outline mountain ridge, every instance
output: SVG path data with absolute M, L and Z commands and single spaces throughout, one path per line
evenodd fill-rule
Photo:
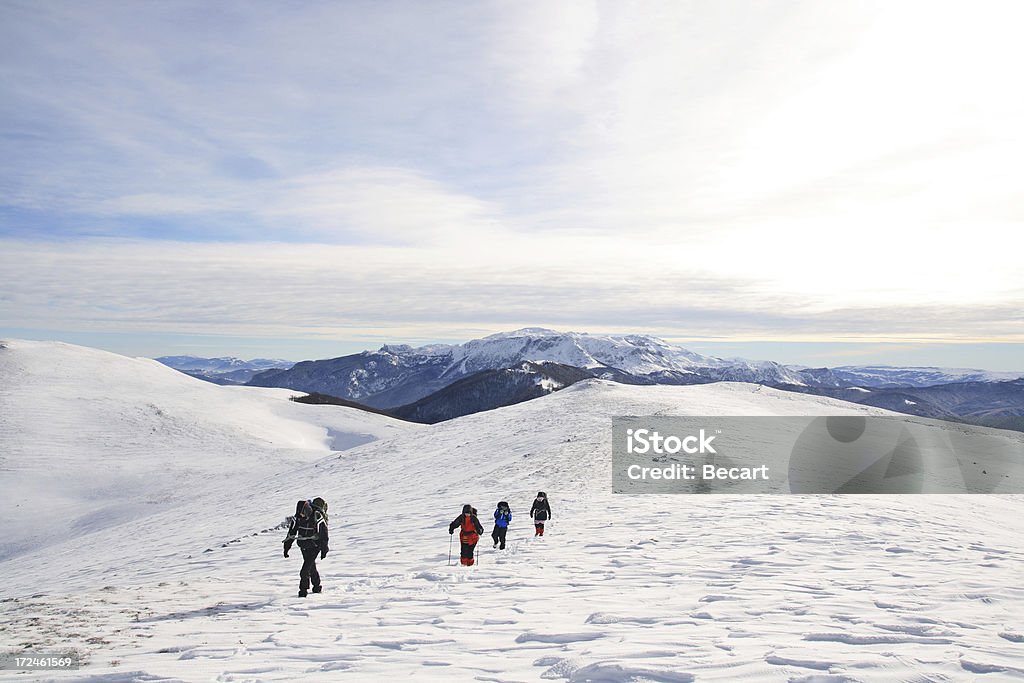
M 551 362 L 587 370 L 599 377 L 626 379 L 627 383 L 698 384 L 716 381 L 743 381 L 800 385 L 806 383 L 798 373 L 772 361 L 729 361 L 696 353 L 649 335 L 597 335 L 573 332 L 559 332 L 543 328 L 524 328 L 513 332 L 500 333 L 458 344 L 433 344 L 419 347 L 385 344 L 377 350 L 317 361 L 304 361 L 286 370 L 269 370 L 256 374 L 248 383 L 253 386 L 278 386 L 333 395 L 381 408 L 392 408 L 412 403 L 462 378 L 479 371 L 513 367 L 523 362 Z

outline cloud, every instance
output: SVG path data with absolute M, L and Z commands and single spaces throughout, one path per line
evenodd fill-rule
M 239 222 L 249 218 L 246 235 L 234 235 L 251 239 L 283 236 L 321 243 L 431 244 L 471 234 L 474 239 L 484 239 L 500 219 L 500 209 L 474 197 L 451 191 L 435 181 L 405 169 L 380 167 L 350 167 L 286 178 L 255 179 L 243 184 L 220 184 L 188 194 L 171 191 L 129 195 L 96 203 L 91 209 L 96 214 L 117 217 L 179 216 L 184 220 L 211 214 L 235 215 Z
M 598 4 L 595 0 L 567 0 L 557 3 L 529 0 L 525 2 L 498 4 L 493 17 L 484 27 L 488 40 L 484 56 L 491 69 L 499 74 L 513 115 L 531 117 L 562 108 L 579 90 L 587 76 L 585 72 L 595 49 L 600 19 Z
M 120 3 L 6 3 L 0 29 L 4 77 L 0 90 L 0 233 L 5 280 L 15 282 L 0 308 L 6 322 L 171 327 L 178 321 L 206 328 L 320 332 L 409 326 L 438 333 L 445 325 L 481 328 L 515 322 L 741 336 L 918 336 L 1016 338 L 1020 335 L 1022 221 L 1019 187 L 1024 91 L 1013 87 L 1024 52 L 1014 33 L 1021 9 L 990 4 L 967 13 L 952 5 L 777 3 L 579 2 L 376 4 L 151 3 L 125 13 Z
M 653 332 L 669 336 L 720 336 L 724 330 L 733 338 L 1024 339 L 1024 320 L 1018 306 L 885 306 L 814 311 L 804 299 L 776 295 L 753 281 L 674 272 L 637 271 L 617 253 L 600 254 L 595 249 L 548 251 L 550 245 L 508 240 L 474 249 L 286 244 L 197 244 L 86 239 L 60 252 L 36 242 L 4 240 L 0 262 L 8 284 L 0 303 L 0 327 L 16 328 L 163 331 L 256 336 L 319 335 L 341 339 L 399 332 L 420 338 L 450 338 L 458 330 L 502 329 L 523 324 L 542 324 L 563 328 Z

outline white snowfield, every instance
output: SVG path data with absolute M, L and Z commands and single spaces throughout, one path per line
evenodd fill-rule
M 404 677 L 441 681 L 869 681 L 1008 680 L 1024 678 L 1024 571 L 1024 496 L 618 496 L 611 494 L 610 417 L 614 415 L 792 415 L 881 414 L 885 411 L 743 384 L 624 387 L 595 379 L 530 402 L 422 428 L 397 429 L 375 441 L 301 465 L 282 462 L 279 473 L 226 471 L 201 493 L 160 511 L 59 542 L 44 537 L 36 550 L 0 564 L 0 648 L 6 651 L 80 652 L 89 663 L 77 672 L 0 672 L 1 680 L 184 681 L 338 680 L 378 681 Z M 297 598 L 299 552 L 283 559 L 279 524 L 298 498 L 318 495 L 331 503 L 331 553 L 319 565 L 325 593 Z M 466 502 L 477 506 L 486 529 L 497 501 L 509 500 L 514 516 L 506 552 L 494 551 L 485 533 L 475 568 L 458 567 L 457 538 L 448 567 L 448 524 Z M 231 425 L 252 424 L 255 432 L 228 455 L 211 448 L 208 458 L 264 457 L 274 429 L 263 393 L 234 389 Z M 76 435 L 57 424 L 26 468 L 74 466 Z M 527 512 L 538 489 L 548 492 L 554 515 L 543 538 L 535 538 Z M 158 468 L 176 460 L 187 443 L 139 434 Z M 15 423 L 4 413 L 4 444 L 45 430 Z M 189 428 L 194 442 L 223 440 L 209 422 L 196 420 Z M 65 385 L 63 392 L 117 395 L 123 388 L 108 380 L 104 389 Z M 90 459 L 125 458 L 119 443 L 89 453 Z M 279 428 L 300 433 L 295 412 Z M 324 439 L 311 438 L 310 456 L 323 453 Z M 298 451 L 297 435 L 279 440 Z M 94 413 L 98 428 L 112 417 Z
M 4 530 L 0 536 L 0 561 L 38 546 L 42 536 L 47 544 L 130 521 L 195 497 L 218 495 L 226 481 L 242 482 L 272 477 L 297 465 L 322 458 L 328 453 L 414 430 L 418 426 L 357 410 L 299 404 L 288 399 L 303 393 L 288 390 L 223 387 L 197 380 L 149 359 L 133 359 L 106 352 L 55 342 L 2 341 L 0 352 L 0 460 L 2 482 Z

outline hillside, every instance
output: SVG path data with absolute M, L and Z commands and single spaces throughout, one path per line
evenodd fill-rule
M 562 389 L 582 380 L 594 378 L 591 373 L 582 369 L 550 362 L 535 363 L 527 361 L 515 367 L 479 371 L 411 404 L 392 409 L 393 415 L 419 422 L 431 424 L 466 415 L 510 405 L 537 398 Z
M 4 523 L 0 538 L 0 559 L 139 518 L 221 489 L 226 481 L 238 488 L 343 449 L 409 431 L 417 426 L 352 409 L 302 405 L 289 400 L 295 391 L 218 386 L 189 377 L 152 360 L 135 359 L 67 344 L 6 340 L 0 350 L 0 467 L 3 471 Z
M 124 543 L 125 527 L 97 531 L 4 563 L 2 648 L 29 640 L 45 647 L 72 646 L 92 657 L 83 675 L 160 680 L 375 680 L 412 675 L 425 680 L 713 681 L 734 680 L 975 680 L 978 675 L 1022 676 L 1019 569 L 1024 556 L 1024 499 L 1019 496 L 618 496 L 611 494 L 608 434 L 612 415 L 796 415 L 881 414 L 877 409 L 746 384 L 724 383 L 694 386 L 627 386 L 590 379 L 539 399 L 402 433 L 290 469 L 289 474 L 237 484 L 223 478 L 213 508 L 230 514 L 210 514 L 210 498 L 153 514 L 144 524 L 131 524 L 132 543 Z M 303 600 L 294 597 L 298 563 L 281 557 L 279 524 L 300 496 L 324 495 L 332 504 L 332 553 L 320 564 L 327 591 Z M 448 567 L 448 523 L 465 502 L 478 506 L 485 521 L 497 500 L 509 500 L 515 513 L 508 552 L 499 554 L 481 542 L 479 567 Z M 548 492 L 555 513 L 546 537 L 534 540 L 525 512 L 538 488 Z M 154 451 L 171 458 L 176 447 L 141 434 Z M 57 429 L 49 450 L 72 444 L 76 434 Z M 1020 440 L 1019 435 L 986 432 L 998 439 Z

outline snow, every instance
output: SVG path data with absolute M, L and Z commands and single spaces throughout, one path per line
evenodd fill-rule
M 667 343 L 655 337 L 640 335 L 597 335 L 573 332 L 562 332 L 541 328 L 524 328 L 516 331 L 495 334 L 458 345 L 432 345 L 412 349 L 407 346 L 385 346 L 380 350 L 422 356 L 450 356 L 450 364 L 446 374 L 456 369 L 461 373 L 512 366 L 524 359 L 553 362 L 583 368 L 598 368 L 608 366 L 630 373 L 641 374 L 663 371 L 691 373 L 698 367 L 720 367 L 727 364 L 719 359 L 701 355 Z
M 539 386 L 546 392 L 553 392 L 564 388 L 564 384 L 551 378 L 541 376 L 537 378 L 536 383 Z
M 492 681 L 973 680 L 1024 677 L 1020 627 L 1024 496 L 619 496 L 611 494 L 609 434 L 611 415 L 778 415 L 889 414 L 878 409 L 740 383 L 687 386 L 626 386 L 592 379 L 539 399 L 426 427 L 399 426 L 370 415 L 377 439 L 340 453 L 329 453 L 324 414 L 337 414 L 341 429 L 349 409 L 288 403 L 279 393 L 210 386 L 173 373 L 140 383 L 119 368 L 127 362 L 139 376 L 151 370 L 147 364 L 66 347 L 33 348 L 19 341 L 0 353 L 4 409 L 29 396 L 33 405 L 15 414 L 0 412 L 2 444 L 19 448 L 3 465 L 20 468 L 17 480 L 2 479 L 5 520 L 18 485 L 34 473 L 76 466 L 84 484 L 103 488 L 87 466 L 127 460 L 123 439 L 132 435 L 140 471 L 203 455 L 218 472 L 203 495 L 188 496 L 137 521 L 38 543 L 39 548 L 4 562 L 0 606 L 0 649 L 77 649 L 90 663 L 79 672 L 47 673 L 53 680 L 383 680 L 403 676 L 440 681 Z M 300 496 L 323 495 L 331 503 L 332 552 L 320 565 L 326 592 L 303 599 L 294 597 L 299 563 L 281 556 L 281 521 Z M 447 523 L 469 501 L 488 519 L 497 500 L 509 500 L 515 516 L 503 554 L 480 542 L 478 567 L 449 567 Z M 173 439 L 145 431 L 154 421 L 124 422 L 141 400 L 191 419 Z M 543 538 L 534 538 L 526 513 L 538 489 L 547 491 L 555 513 Z M 59 410 L 84 396 L 109 405 L 64 422 Z M 114 429 L 120 439 L 75 449 L 88 425 L 95 433 Z M 279 455 L 277 474 L 267 474 L 263 459 Z M 224 431 L 243 444 L 224 454 Z M 0 680 L 26 680 L 26 675 L 0 670 Z M 1023 439 L 1020 435 L 991 429 L 992 438 Z M 37 386 L 41 378 L 65 378 L 57 386 Z
M 222 482 L 274 476 L 282 470 L 322 458 L 333 450 L 341 450 L 416 429 L 414 425 L 353 409 L 339 410 L 289 401 L 301 391 L 217 386 L 182 374 L 153 360 L 131 358 L 71 345 L 45 342 L 10 341 L 0 351 L 0 442 L 3 446 L 5 532 L 0 539 L 0 561 L 34 546 L 40 534 L 51 542 L 83 534 L 155 512 L 223 486 Z

